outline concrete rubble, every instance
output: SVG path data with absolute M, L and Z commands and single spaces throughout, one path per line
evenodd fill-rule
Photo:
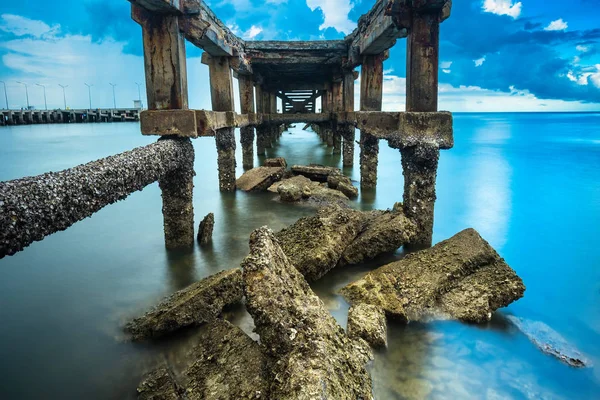
M 264 166 L 271 167 L 280 167 L 287 168 L 287 163 L 284 157 L 277 157 L 275 158 L 270 158 L 265 160 L 263 164 Z
M 212 235 L 214 226 L 214 213 L 208 213 L 203 219 L 200 223 L 197 238 L 198 243 L 201 245 L 205 245 L 209 243 L 212 239 Z
M 375 348 L 387 347 L 387 323 L 384 311 L 379 307 L 369 304 L 360 303 L 356 305 L 351 306 L 348 312 L 347 331 L 349 336 L 353 338 L 361 338 Z
M 165 299 L 158 305 L 146 314 L 131 321 L 125 327 L 125 331 L 131 335 L 132 339 L 136 341 L 160 337 L 187 326 L 196 325 L 213 320 L 219 316 L 225 306 L 240 302 L 243 296 L 242 285 L 242 274 L 239 268 L 222 271 L 199 281 L 182 290 L 176 292 Z
M 236 187 L 244 191 L 260 191 L 265 190 L 273 184 L 281 179 L 286 169 L 282 167 L 276 167 L 260 166 L 247 171 L 240 177 L 236 181 Z
M 372 389 L 371 378 L 365 367 L 372 355 L 368 346 L 363 340 L 353 340 L 348 337 L 325 307 L 322 301 L 313 292 L 303 277 L 288 260 L 271 231 L 264 227 L 253 232 L 250 241 L 250 254 L 242 263 L 247 308 L 254 320 L 261 342 L 274 360 L 270 393 L 271 398 L 280 400 L 289 399 L 372 399 Z
M 504 307 L 523 296 L 525 289 L 523 282 L 487 242 L 473 229 L 466 229 L 429 249 L 410 254 L 401 260 L 381 267 L 369 273 L 361 279 L 348 285 L 341 290 L 341 294 L 352 304 L 365 303 L 381 307 L 387 315 L 410 321 L 425 321 L 437 319 L 456 319 L 467 322 L 479 323 L 489 321 L 493 312 L 500 307 Z

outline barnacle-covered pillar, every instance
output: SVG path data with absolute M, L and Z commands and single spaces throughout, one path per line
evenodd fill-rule
M 247 75 L 239 75 L 238 78 L 240 97 L 240 109 L 242 114 L 250 114 L 255 112 L 254 105 L 254 86 L 251 77 Z M 242 149 L 242 162 L 244 170 L 253 168 L 254 154 L 254 127 L 249 126 L 240 128 L 240 141 Z
M 277 112 L 277 98 L 275 92 L 271 91 L 269 94 L 269 99 L 270 111 L 269 109 L 270 114 L 276 114 Z M 270 127 L 270 141 L 272 144 L 278 140 L 279 136 L 279 126 L 276 124 L 271 124 Z
M 213 57 L 204 52 L 203 59 L 209 67 L 209 71 L 211 94 L 212 107 L 213 111 L 234 111 L 233 83 L 229 57 Z M 223 128 L 217 130 L 215 134 L 215 138 L 218 155 L 218 163 L 219 185 L 220 191 L 226 192 L 235 191 L 235 182 L 236 178 L 235 173 L 236 164 L 235 153 L 236 146 L 234 132 L 234 128 Z
M 267 127 L 263 124 L 259 124 L 256 129 L 256 143 L 257 155 L 261 156 L 265 156 L 265 150 L 266 146 L 265 139 L 267 132 Z M 256 109 L 258 114 L 269 113 L 264 108 L 264 104 L 263 100 L 264 98 L 263 94 L 264 90 L 260 83 L 255 86 L 256 90 Z
M 382 105 L 383 63 L 385 57 L 384 53 L 377 55 L 372 55 L 364 56 L 361 68 L 360 111 L 381 111 Z M 377 169 L 378 163 L 379 141 L 376 137 L 361 129 L 360 136 L 360 160 L 361 182 L 361 188 L 374 188 L 377 184 Z
M 332 100 L 333 112 L 338 112 L 343 111 L 344 106 L 343 101 L 344 101 L 343 94 L 343 81 L 340 79 L 337 80 L 332 83 Z M 342 138 L 342 133 L 343 127 L 340 125 L 336 125 L 333 130 L 332 137 L 333 150 L 333 154 L 341 154 Z
M 354 126 L 348 125 L 343 125 L 341 133 L 343 137 L 343 149 L 342 153 L 343 159 L 343 166 L 348 167 L 353 166 L 354 156 L 354 152 L 355 130 Z M 354 84 L 355 76 L 353 71 L 349 71 L 343 74 L 343 110 L 347 112 L 354 112 Z
M 142 26 L 144 60 L 148 110 L 188 109 L 185 45 L 184 35 L 180 32 L 177 15 L 155 14 L 132 3 L 132 18 Z M 158 140 L 176 140 L 187 149 L 188 157 L 183 157 L 179 166 L 159 178 L 159 185 L 162 191 L 165 246 L 170 249 L 194 246 L 194 221 L 192 196 L 194 169 L 193 171 L 194 155 L 193 148 L 189 138 L 164 138 Z

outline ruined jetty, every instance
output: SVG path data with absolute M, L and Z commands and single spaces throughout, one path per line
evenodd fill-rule
M 148 109 L 139 115 L 142 134 L 160 136 L 159 144 L 147 146 L 68 170 L 0 183 L 0 223 L 4 228 L 0 233 L 0 258 L 21 250 L 32 242 L 60 230 L 159 179 L 162 192 L 166 248 L 188 247 L 194 245 L 193 203 L 192 198 L 194 158 L 189 139 L 206 136 L 214 137 L 218 159 L 219 186 L 221 191 L 234 191 L 236 187 L 235 127 L 240 129 L 244 168 L 252 168 L 255 151 L 260 155 L 279 138 L 284 127 L 292 123 L 310 124 L 320 137 L 342 156 L 344 166 L 351 166 L 354 158 L 355 128 L 360 129 L 361 188 L 376 186 L 379 141 L 386 140 L 389 146 L 400 150 L 405 183 L 403 200 L 405 215 L 417 224 L 417 233 L 405 247 L 418 248 L 431 246 L 434 211 L 436 174 L 440 150 L 453 148 L 452 114 L 437 110 L 438 95 L 439 26 L 450 14 L 451 0 L 380 0 L 359 20 L 357 28 L 342 40 L 312 41 L 245 41 L 238 37 L 219 20 L 204 2 L 197 0 L 131 0 L 131 17 L 142 27 Z M 407 60 L 406 112 L 382 112 L 383 62 L 398 39 L 407 37 Z M 210 91 L 212 110 L 193 110 L 188 107 L 185 40 L 204 50 L 202 62 L 209 67 Z M 359 112 L 355 111 L 354 94 L 358 65 L 361 69 Z M 239 85 L 241 113 L 234 112 L 233 80 L 236 76 Z M 87 183 L 88 175 L 99 164 L 103 173 L 92 186 Z M 124 164 L 126 180 L 117 179 Z M 87 200 L 73 205 L 71 200 L 83 197 Z M 284 104 L 280 113 L 277 109 L 278 97 Z M 149 158 L 144 156 L 159 152 L 161 157 Z
M 138 122 L 141 109 L 137 108 L 116 108 L 114 109 L 72 109 L 60 110 L 62 109 L 48 110 L 24 109 L 18 110 L 0 110 L 0 126 L 32 124 L 73 123 L 106 122 Z

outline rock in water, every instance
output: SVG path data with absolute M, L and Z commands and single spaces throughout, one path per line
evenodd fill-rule
M 353 338 L 361 338 L 375 348 L 383 347 L 387 347 L 387 323 L 385 314 L 381 308 L 373 305 L 361 303 L 350 307 L 348 314 L 348 320 L 347 327 L 348 335 Z
M 489 320 L 493 311 L 507 305 L 523 296 L 525 289 L 522 281 L 487 242 L 473 229 L 467 229 L 429 249 L 410 254 L 401 260 L 381 267 L 369 273 L 363 278 L 341 289 L 341 294 L 353 304 L 363 302 L 381 307 L 388 315 L 402 318 L 409 321 L 422 321 L 453 318 L 469 322 L 483 322 Z
M 300 218 L 297 222 L 277 233 L 276 236 L 286 256 L 302 275 L 309 281 L 317 280 L 337 265 L 338 261 L 346 248 L 360 232 L 363 225 L 364 213 L 355 210 L 333 206 L 318 210 L 316 216 Z
M 204 245 L 208 243 L 212 240 L 212 236 L 214 225 L 214 214 L 209 212 L 200 223 L 198 232 L 197 239 L 200 245 Z
M 312 291 L 303 277 L 288 260 L 271 231 L 264 227 L 253 232 L 250 239 L 250 253 L 242 263 L 247 309 L 254 319 L 256 330 L 268 352 L 276 361 L 272 371 L 271 398 L 280 400 L 337 399 L 372 399 L 371 380 L 365 366 L 371 356 L 369 346 L 362 340 L 351 340 L 327 310 L 322 302 Z
M 341 171 L 337 168 L 320 165 L 310 165 L 306 166 L 302 165 L 293 165 L 291 168 L 292 173 L 296 175 L 302 175 L 312 180 L 322 182 L 327 182 L 328 177 L 330 174 L 337 173 L 341 174 Z
M 358 197 L 358 188 L 354 187 L 351 180 L 347 177 L 341 173 L 341 171 L 337 170 L 328 175 L 327 180 L 328 186 L 333 189 L 338 190 L 351 199 Z
M 275 158 L 270 158 L 265 160 L 263 165 L 269 167 L 280 167 L 287 168 L 287 163 L 284 157 L 277 157 Z
M 131 334 L 133 340 L 140 340 L 159 337 L 184 327 L 194 325 L 213 320 L 219 315 L 224 307 L 241 301 L 243 295 L 242 282 L 242 273 L 239 267 L 217 273 L 199 281 L 182 290 L 176 292 L 162 301 L 159 305 L 141 317 L 134 319 L 125 326 L 125 331 Z
M 557 358 L 561 361 L 573 367 L 586 367 L 591 365 L 588 359 L 576 348 L 572 345 L 568 343 L 566 339 L 543 322 L 529 320 L 509 315 L 506 318 L 524 334 L 543 352 Z
M 216 320 L 201 327 L 197 342 L 186 358 L 192 362 L 182 367 L 178 374 L 176 368 L 161 367 L 147 375 L 138 387 L 138 399 L 148 400 L 169 399 L 204 400 L 269 399 L 268 360 L 259 344 L 254 341 L 239 328 L 224 320 Z
M 372 259 L 381 254 L 394 251 L 412 239 L 416 233 L 416 225 L 411 221 L 405 217 L 402 211 L 388 211 L 375 210 L 365 213 L 365 226 L 361 232 L 348 246 L 344 251 L 341 257 L 340 264 L 356 264 L 367 260 Z
M 241 177 L 236 180 L 236 187 L 244 191 L 258 191 L 265 190 L 274 183 L 282 178 L 286 169 L 282 167 L 274 167 L 260 166 L 245 172 Z

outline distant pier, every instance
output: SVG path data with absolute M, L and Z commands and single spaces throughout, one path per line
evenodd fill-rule
M 138 108 L 118 108 L 114 109 L 71 109 L 63 110 L 59 109 L 55 110 L 0 110 L 0 126 L 13 125 L 36 124 L 61 123 L 109 122 L 120 122 L 139 121 L 139 115 L 141 110 Z

